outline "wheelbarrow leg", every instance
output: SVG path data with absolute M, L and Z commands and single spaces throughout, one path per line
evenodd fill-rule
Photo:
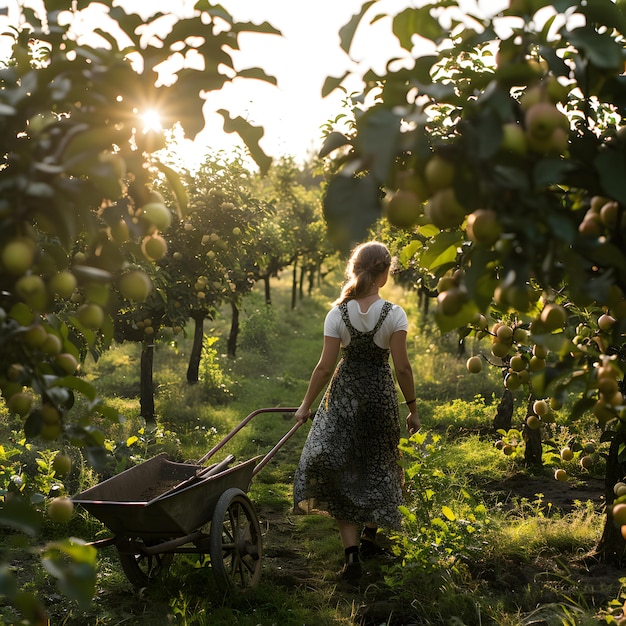
M 261 573 L 262 547 L 262 538 L 258 518 L 251 502 L 244 492 L 236 488 L 230 488 L 220 496 L 213 513 L 209 537 L 211 565 L 218 587 L 224 591 L 236 589 L 242 591 L 258 582 Z

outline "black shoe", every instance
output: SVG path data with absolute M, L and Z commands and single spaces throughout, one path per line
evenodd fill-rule
M 360 563 L 357 559 L 356 561 L 345 563 L 338 577 L 343 581 L 352 584 L 357 584 L 360 579 L 362 575 L 362 568 Z
M 375 542 L 368 539 L 362 537 L 360 542 L 360 546 L 359 553 L 362 558 L 367 559 L 379 557 L 384 557 L 388 558 L 393 556 L 391 553 L 380 546 Z

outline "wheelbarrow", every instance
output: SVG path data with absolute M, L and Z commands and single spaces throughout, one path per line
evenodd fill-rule
M 124 574 L 134 586 L 143 587 L 168 571 L 175 554 L 194 553 L 209 557 L 216 584 L 222 591 L 241 590 L 254 586 L 260 578 L 262 557 L 262 537 L 257 515 L 247 493 L 253 477 L 268 463 L 277 451 L 302 424 L 297 421 L 268 453 L 235 464 L 231 454 L 219 462 L 208 466 L 204 465 L 253 418 L 264 413 L 294 413 L 297 408 L 260 408 L 251 413 L 223 439 L 195 464 L 171 462 L 164 453 L 137 465 L 74 496 L 72 500 L 98 519 L 113 533 L 113 537 L 89 543 L 97 548 L 115 545 Z

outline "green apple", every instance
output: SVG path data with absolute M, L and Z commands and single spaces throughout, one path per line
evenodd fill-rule
M 544 399 L 540 399 L 533 402 L 533 409 L 534 413 L 541 417 L 543 417 L 547 415 L 549 411 L 549 405 Z
M 618 503 L 613 506 L 611 511 L 614 523 L 618 526 L 626 525 L 626 504 L 622 503 Z
M 529 139 L 532 138 L 539 140 L 549 138 L 555 129 L 560 128 L 564 130 L 569 130 L 569 122 L 567 117 L 553 104 L 549 102 L 538 102 L 532 106 L 526 111 L 525 118 L 525 125 Z
M 23 275 L 32 265 L 34 260 L 35 250 L 34 242 L 27 239 L 16 239 L 8 242 L 2 250 L 1 257 L 3 267 L 9 273 L 15 275 Z
M 58 452 L 54 458 L 52 463 L 52 467 L 56 475 L 61 477 L 67 475 L 70 471 L 72 466 L 72 462 L 70 456 L 62 452 Z
M 43 311 L 47 307 L 48 297 L 46 286 L 41 276 L 34 274 L 28 274 L 20 277 L 15 284 L 15 289 L 17 293 L 32 310 L 39 311 Z
M 546 330 L 549 332 L 563 328 L 567 320 L 567 311 L 563 306 L 552 303 L 547 303 L 541 313 L 541 320 L 545 326 Z
M 517 123 L 507 123 L 502 126 L 503 135 L 500 147 L 504 151 L 522 156 L 526 154 L 528 146 L 527 145 L 526 135 L 523 127 Z
M 77 317 L 80 323 L 86 328 L 93 330 L 101 328 L 104 321 L 105 315 L 102 307 L 97 304 L 91 303 L 87 303 L 78 308 Z
M 527 416 L 526 421 L 526 425 L 530 428 L 534 430 L 540 428 L 541 424 L 541 422 L 537 416 L 533 414 Z
M 456 197 L 454 190 L 450 187 L 446 187 L 435 192 L 426 204 L 425 209 L 425 214 L 428 220 L 440 230 L 444 230 L 460 226 L 465 218 L 466 212 L 465 208 L 461 205 Z
M 488 209 L 479 209 L 468 215 L 467 220 L 467 227 L 466 231 L 469 239 L 474 243 L 490 247 L 499 239 L 502 232 L 502 228 L 495 211 Z
M 130 239 L 130 231 L 126 220 L 122 219 L 110 226 L 109 231 L 111 239 L 118 245 L 124 243 Z
M 387 205 L 387 219 L 392 226 L 403 229 L 409 229 L 414 226 L 422 212 L 422 205 L 420 199 L 413 191 L 400 189 L 392 195 Z
M 454 180 L 455 172 L 455 167 L 454 163 L 438 155 L 433 155 L 426 164 L 424 171 L 424 178 L 427 185 L 431 192 L 433 192 L 451 186 Z
M 48 506 L 47 512 L 51 520 L 57 523 L 67 523 L 73 517 L 74 507 L 72 500 L 64 495 L 51 500 Z
M 602 331 L 607 332 L 611 331 L 616 321 L 615 318 L 607 314 L 602 314 L 598 319 L 598 326 Z
M 554 476 L 557 481 L 565 482 L 568 480 L 568 476 L 566 472 L 563 468 L 559 468 L 555 470 Z
M 170 227 L 172 220 L 172 213 L 162 202 L 149 202 L 142 207 L 142 213 L 143 217 L 161 231 L 165 231 Z
M 449 316 L 456 315 L 467 301 L 467 294 L 465 290 L 459 287 L 453 287 L 441 293 L 437 296 L 438 310 L 444 315 Z
M 56 355 L 60 353 L 62 348 L 62 341 L 59 336 L 53 333 L 47 333 L 46 337 L 43 343 L 41 344 L 40 349 L 43 352 L 50 355 Z
M 56 356 L 54 361 L 57 366 L 66 373 L 71 375 L 75 373 L 78 366 L 78 362 L 76 358 L 72 354 L 68 353 L 61 353 Z
M 133 301 L 145 301 L 152 289 L 152 284 L 148 275 L 141 270 L 133 270 L 121 276 L 118 283 L 121 295 L 126 298 Z
M 11 395 L 7 401 L 7 406 L 11 412 L 21 416 L 26 416 L 30 412 L 32 405 L 32 399 L 30 395 L 24 392 L 19 392 Z
M 473 356 L 468 358 L 466 365 L 467 370 L 471 373 L 479 373 L 482 369 L 482 359 L 478 356 Z
M 52 292 L 65 299 L 69 298 L 74 292 L 77 286 L 77 282 L 76 278 L 72 272 L 68 270 L 62 270 L 52 277 L 49 282 L 49 286 Z
M 154 261 L 158 260 L 164 257 L 167 252 L 167 244 L 164 238 L 159 235 L 152 235 L 144 238 L 142 242 L 142 251 L 147 260 Z
M 44 327 L 39 324 L 35 324 L 27 329 L 23 334 L 23 338 L 24 342 L 28 347 L 33 348 L 39 348 L 44 342 L 48 336 L 48 334 Z

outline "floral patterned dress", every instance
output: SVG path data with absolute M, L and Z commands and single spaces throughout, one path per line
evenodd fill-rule
M 315 416 L 301 455 L 294 479 L 294 502 L 296 511 L 308 513 L 325 513 L 340 521 L 360 523 L 370 522 L 388 528 L 399 528 L 402 520 L 398 507 L 404 503 L 402 492 L 402 471 L 398 463 L 400 431 L 398 401 L 389 361 L 389 350 L 378 347 L 373 338 L 393 306 L 389 301 L 384 303 L 377 323 L 371 331 L 362 332 L 354 328 L 350 321 L 346 301 L 339 306 L 342 318 L 350 333 L 350 343 L 342 349 L 342 355 Z

